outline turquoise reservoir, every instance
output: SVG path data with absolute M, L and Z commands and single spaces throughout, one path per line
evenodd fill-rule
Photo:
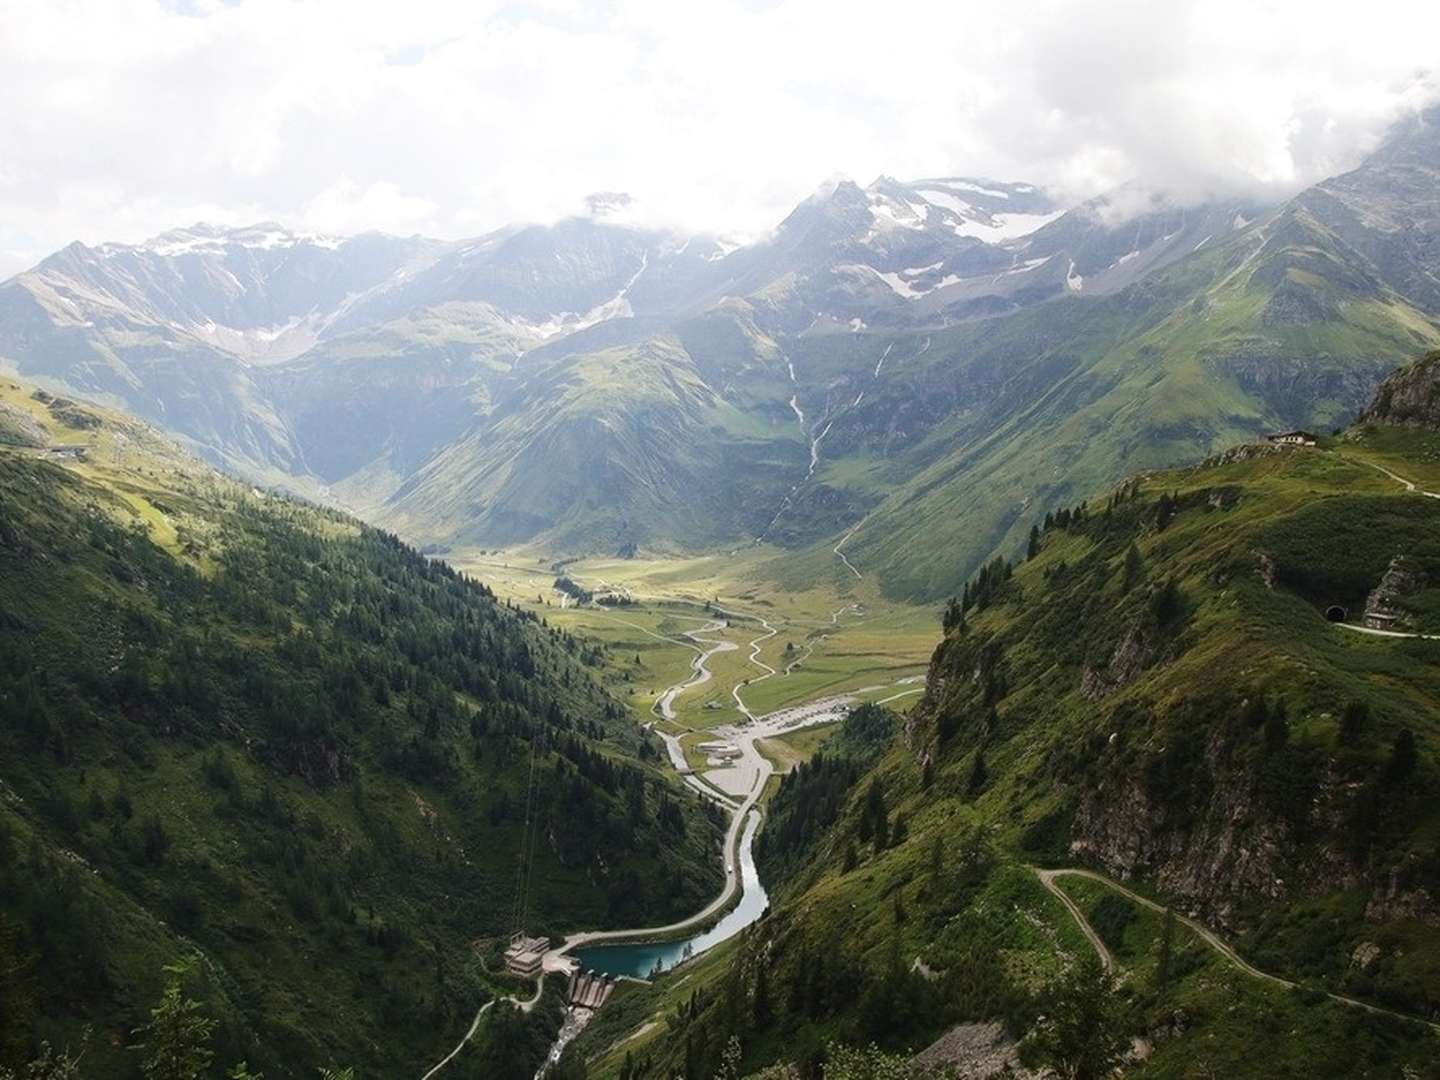
M 600 972 L 608 975 L 646 978 L 669 969 L 690 956 L 697 955 L 735 935 L 759 918 L 768 907 L 768 896 L 760 882 L 753 858 L 753 842 L 760 823 L 760 814 L 752 813 L 746 822 L 740 844 L 741 900 L 710 929 L 700 934 L 667 942 L 602 944 L 578 949 L 574 954 L 582 969 Z

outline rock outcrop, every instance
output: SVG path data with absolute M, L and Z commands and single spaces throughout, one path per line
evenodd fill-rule
M 0 445 L 7 445 L 33 448 L 44 447 L 49 441 L 47 433 L 26 411 L 6 403 L 0 402 Z
M 1371 403 L 1359 416 L 1360 423 L 1412 426 L 1440 431 L 1440 350 L 1431 350 L 1420 360 L 1399 370 L 1386 379 L 1378 389 Z
M 1365 625 L 1371 629 L 1388 630 L 1406 630 L 1414 627 L 1413 616 L 1404 605 L 1405 599 L 1417 595 L 1425 589 L 1428 581 L 1425 571 L 1415 560 L 1397 555 L 1391 562 L 1377 587 L 1368 595 L 1364 615 Z
M 981 1080 L 992 1077 L 1031 1077 L 1039 1075 L 1023 1068 L 1020 1063 L 1016 1046 L 999 1022 L 959 1024 L 913 1058 L 913 1064 L 924 1069 L 948 1069 L 947 1075 L 966 1080 Z
M 1097 700 L 1133 681 L 1156 660 L 1158 652 L 1158 634 L 1148 622 L 1138 620 L 1129 629 L 1117 645 L 1103 666 L 1088 666 L 1082 671 L 1081 691 L 1090 700 Z

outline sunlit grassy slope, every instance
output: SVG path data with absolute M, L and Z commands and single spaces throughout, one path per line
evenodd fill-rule
M 0 961 L 7 980 L 0 1064 L 29 1059 L 40 1039 L 77 1047 L 84 1026 L 94 1032 L 84 1061 L 98 1076 L 133 1076 L 141 1059 L 127 1048 L 159 989 L 162 965 L 192 951 L 202 956 L 196 993 L 220 1024 L 215 1045 L 226 1068 L 243 1057 L 275 1076 L 349 1062 L 368 1075 L 404 1075 L 453 1046 L 479 1003 L 497 988 L 471 943 L 512 930 L 532 761 L 536 783 L 531 819 L 554 840 L 534 845 L 529 928 L 550 931 L 671 919 L 695 910 L 718 888 L 717 823 L 660 768 L 627 711 L 586 674 L 579 643 L 504 605 L 485 587 L 345 516 L 242 486 L 189 459 L 141 425 L 108 411 L 42 401 L 26 386 L 0 377 L 0 403 L 44 436 L 0 449 Z M 55 447 L 84 447 L 84 460 L 54 454 Z
M 1058 300 L 1008 317 L 923 333 L 818 336 L 795 356 L 801 370 L 821 370 L 836 394 L 866 392 L 861 406 L 837 409 L 818 480 L 854 509 L 825 540 L 779 564 L 777 577 L 789 586 L 828 577 L 831 545 L 858 524 L 845 549 L 854 564 L 897 598 L 942 598 L 996 550 L 1013 556 L 1045 509 L 1095 495 L 1128 474 L 1191 462 L 1266 431 L 1301 426 L 1325 432 L 1350 421 L 1383 375 L 1440 339 L 1436 322 L 1387 289 L 1356 256 L 1303 210 L 1292 208 L 1216 242 L 1158 275 L 1109 298 Z
M 939 645 L 925 698 L 892 728 L 889 749 L 867 770 L 795 770 L 774 797 L 762 843 L 774 910 L 721 958 L 695 968 L 696 1008 L 676 975 L 632 996 L 626 1011 L 579 1045 L 601 1077 L 614 1076 L 626 1050 L 664 1076 L 690 1053 L 712 1064 L 732 1033 L 741 1040 L 747 1065 L 811 1061 L 831 1039 L 917 1050 L 955 1022 L 999 1020 L 1020 1040 L 1046 1009 L 1045 986 L 1091 949 L 1033 867 L 1085 863 L 1217 927 L 1254 965 L 1319 989 L 1350 995 L 1409 1016 L 1433 1015 L 1440 978 L 1440 945 L 1431 916 L 1440 887 L 1440 818 L 1430 798 L 1440 746 L 1440 642 L 1369 637 L 1325 620 L 1331 604 L 1356 612 L 1397 553 L 1440 568 L 1440 501 L 1407 491 L 1369 463 L 1418 481 L 1433 450 L 1430 433 L 1369 427 L 1300 451 L 1252 447 L 1196 467 L 1151 474 L 1092 504 L 1083 520 L 1049 530 L 1035 559 L 1014 567 Z M 1172 938 L 1166 978 L 1159 980 L 1162 920 L 1098 883 L 1059 879 L 1111 946 L 1122 978 L 1119 1024 L 1153 1044 L 1134 1076 L 1399 1074 L 1433 1060 L 1434 1036 L 1418 1025 L 1247 976 L 1182 928 Z M 1435 607 L 1432 587 L 1405 600 L 1423 629 Z M 874 789 L 887 816 L 887 842 L 874 840 Z M 844 747 L 831 738 L 819 755 L 843 761 Z M 756 1018 L 761 968 L 769 1009 Z

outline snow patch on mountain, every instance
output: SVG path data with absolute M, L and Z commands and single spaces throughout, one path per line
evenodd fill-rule
M 989 243 L 997 243 L 1001 241 L 1016 239 L 1029 235 L 1063 215 L 1064 210 L 1041 214 L 999 214 L 991 216 L 987 222 L 967 219 L 952 226 L 958 236 L 977 238 Z
M 615 295 L 584 313 L 561 312 L 544 321 L 537 322 L 518 317 L 511 320 L 513 326 L 534 334 L 544 340 L 563 334 L 571 334 L 612 319 L 634 317 L 634 310 L 627 296 L 631 289 L 648 268 L 648 254 L 642 251 L 640 266 Z
M 1050 261 L 1055 256 L 1045 256 L 1026 260 L 1002 272 L 996 276 L 1001 277 L 1027 273 Z
M 900 227 L 911 229 L 924 229 L 930 208 L 923 200 L 918 206 L 898 199 L 892 199 L 872 191 L 869 195 L 869 200 L 872 223 L 869 236 L 873 237 L 877 232 Z
M 974 213 L 974 208 L 971 204 L 950 193 L 927 187 L 915 189 L 928 202 L 961 216 L 967 216 Z
M 993 198 L 1010 199 L 1010 193 L 999 189 L 986 187 L 967 180 L 955 178 L 938 178 L 921 181 L 917 186 L 922 185 L 928 188 L 940 187 L 986 195 Z M 1015 184 L 1011 185 L 1015 191 L 1025 193 L 1032 193 L 1037 190 L 1032 186 L 1027 184 Z
M 345 242 L 345 238 L 311 233 L 295 233 L 275 223 L 265 223 L 238 229 L 228 229 L 201 223 L 191 227 L 167 231 L 136 245 L 105 243 L 94 250 L 103 258 L 112 258 L 128 254 L 149 254 L 168 258 L 204 254 L 224 255 L 228 249 L 268 251 L 308 246 L 334 251 Z
M 866 264 L 842 264 L 837 270 L 873 275 L 881 280 L 898 296 L 907 300 L 915 299 L 962 280 L 959 275 L 946 275 L 937 282 L 918 284 L 922 277 L 937 270 L 943 265 L 942 261 L 922 267 L 909 268 L 898 271 L 880 271 Z

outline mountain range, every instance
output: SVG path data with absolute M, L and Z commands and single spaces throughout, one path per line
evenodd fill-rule
M 249 477 L 339 505 L 435 547 L 533 545 L 553 554 L 713 549 L 762 539 L 784 549 L 777 566 L 849 574 L 829 553 L 840 542 L 858 573 L 873 573 L 894 596 L 943 596 L 993 552 L 1015 549 L 1040 508 L 1094 491 L 1130 472 L 1179 463 L 1273 427 L 1330 427 L 1349 419 L 1388 370 L 1440 339 L 1440 111 L 1407 121 L 1362 165 L 1273 207 L 1235 198 L 1182 206 L 1137 185 L 1070 207 L 1032 185 L 963 177 L 826 183 L 761 240 L 746 244 L 633 227 L 603 213 L 456 242 L 366 234 L 345 238 L 298 234 L 270 222 L 236 230 L 196 224 L 136 245 L 72 245 L 0 285 L 0 356 L 29 379 L 120 407 L 165 428 L 208 459 Z

